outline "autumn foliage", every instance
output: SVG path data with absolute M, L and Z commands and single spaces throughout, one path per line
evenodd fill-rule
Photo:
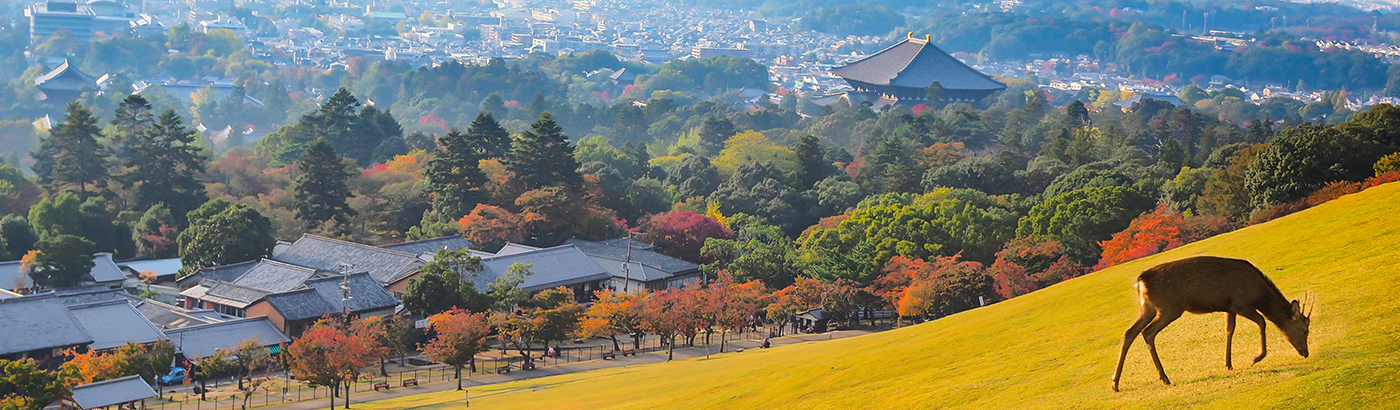
M 941 317 L 979 306 L 982 301 L 990 302 L 996 300 L 992 280 L 981 263 L 961 260 L 956 256 L 936 257 L 929 261 L 896 256 L 887 263 L 881 277 L 876 280 L 873 286 L 874 293 L 891 304 L 901 317 Z
M 500 207 L 484 204 L 478 204 L 469 214 L 463 217 L 458 221 L 465 239 L 474 244 L 489 249 L 498 248 L 508 242 L 518 242 L 524 239 L 527 232 L 523 221 L 517 214 Z
M 1032 237 L 1013 239 L 997 254 L 997 259 L 990 268 L 997 294 L 1002 298 L 1010 298 L 1031 292 L 1086 273 L 1088 269 L 1073 262 L 1064 252 L 1059 242 Z
M 489 349 L 486 339 L 490 332 L 490 324 L 485 313 L 474 313 L 459 309 L 455 309 L 428 317 L 430 329 L 438 335 L 423 348 L 423 353 L 433 360 L 445 363 L 454 367 L 458 373 L 458 390 L 461 389 L 460 370 L 469 364 L 474 365 L 474 355 Z
M 662 247 L 664 253 L 677 258 L 694 261 L 699 259 L 701 249 L 708 238 L 730 239 L 734 238 L 734 233 L 713 218 L 690 210 L 680 210 L 655 215 L 646 221 L 641 228 L 653 243 Z
M 1100 243 L 1104 253 L 1095 269 L 1102 269 L 1146 256 L 1158 253 L 1226 231 L 1230 226 L 1227 220 L 1220 216 L 1188 216 L 1164 204 L 1158 206 L 1155 210 L 1145 213 L 1132 221 L 1127 229 L 1113 235 L 1111 239 Z

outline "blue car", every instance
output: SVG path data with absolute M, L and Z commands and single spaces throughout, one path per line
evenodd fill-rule
M 168 375 L 161 376 L 160 381 L 161 385 L 175 385 L 182 384 L 187 377 L 185 367 L 172 367 Z

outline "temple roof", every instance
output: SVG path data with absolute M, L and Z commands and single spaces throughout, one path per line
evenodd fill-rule
M 96 79 L 88 75 L 83 73 L 76 68 L 70 65 L 69 61 L 65 60 L 62 64 L 45 74 L 35 77 L 35 85 L 42 90 L 52 90 L 75 91 L 85 87 L 96 88 Z
M 927 88 L 937 81 L 944 89 L 961 90 L 1005 90 L 1005 85 L 970 67 L 938 48 L 927 39 L 919 39 L 911 37 L 874 54 L 840 67 L 832 68 L 832 73 L 845 79 L 880 86 L 890 86 L 914 88 Z

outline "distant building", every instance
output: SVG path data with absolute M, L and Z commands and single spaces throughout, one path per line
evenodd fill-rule
M 50 71 L 34 78 L 35 84 L 40 92 L 39 100 L 50 100 L 61 103 L 77 99 L 83 92 L 97 90 L 97 80 L 74 67 L 65 59 L 62 64 Z
M 830 70 L 834 74 L 844 79 L 858 93 L 871 94 L 870 100 L 891 99 L 899 103 L 912 105 L 927 101 L 929 97 L 928 89 L 936 83 L 942 87 L 941 96 L 935 97 L 941 102 L 972 102 L 981 100 L 995 92 L 1006 89 L 1005 85 L 968 66 L 932 44 L 927 36 L 923 40 L 911 36 L 902 41 L 870 56 Z
M 725 56 L 745 58 L 750 58 L 754 55 L 751 50 L 740 48 L 707 47 L 697 46 L 693 46 L 691 53 L 692 57 L 699 59 L 703 59 L 718 56 Z
M 136 22 L 141 20 L 139 13 L 119 3 L 108 0 L 92 0 L 84 3 L 53 1 L 36 4 L 25 9 L 25 15 L 29 18 L 31 43 L 36 44 L 43 42 L 50 36 L 59 31 L 69 31 L 77 41 L 88 42 L 95 34 L 113 35 L 130 30 Z

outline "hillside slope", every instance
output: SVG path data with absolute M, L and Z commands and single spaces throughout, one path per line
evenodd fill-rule
M 709 360 L 693 360 L 567 375 L 471 389 L 474 405 L 488 409 L 699 408 L 1138 408 L 1370 408 L 1395 406 L 1400 394 L 1400 298 L 1395 284 L 1400 276 L 1400 184 L 1391 184 L 1341 198 L 1299 213 L 1075 279 L 1029 295 L 921 325 L 863 337 L 723 355 Z M 1269 357 L 1255 365 L 1248 364 L 1258 350 L 1258 332 L 1248 321 L 1241 325 L 1235 339 L 1235 371 L 1224 369 L 1224 314 L 1187 315 L 1167 328 L 1157 340 L 1164 365 L 1176 386 L 1162 386 L 1156 377 L 1145 347 L 1139 340 L 1130 351 L 1120 394 L 1110 391 L 1110 379 L 1122 334 L 1137 315 L 1131 287 L 1136 275 L 1149 266 L 1193 255 L 1217 255 L 1249 259 L 1274 279 L 1289 299 L 1310 291 L 1318 298 L 1310 340 L 1311 358 L 1299 358 L 1273 324 L 1268 327 Z M 451 392 L 367 405 L 360 408 L 453 407 L 461 393 Z

